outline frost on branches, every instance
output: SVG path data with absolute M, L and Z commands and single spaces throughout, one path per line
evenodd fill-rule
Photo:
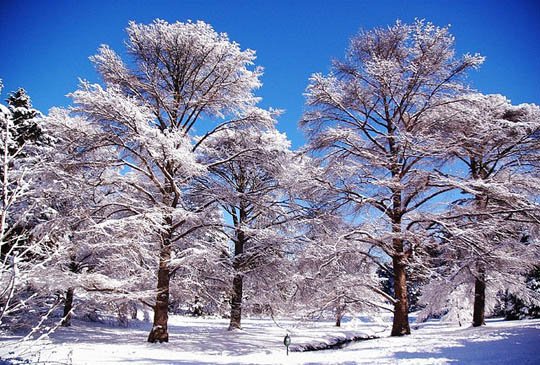
M 429 117 L 442 122 L 434 126 L 434 138 L 447 141 L 448 168 L 439 171 L 441 184 L 457 189 L 461 193 L 446 212 L 433 217 L 434 244 L 432 248 L 431 265 L 436 267 L 430 284 L 424 290 L 424 301 L 428 304 L 423 315 L 440 314 L 450 310 L 456 294 L 473 303 L 473 326 L 483 325 L 485 312 L 495 307 L 497 298 L 504 292 L 520 295 L 528 304 L 540 303 L 538 294 L 526 286 L 525 276 L 538 263 L 539 257 L 538 225 L 540 221 L 539 193 L 540 189 L 539 163 L 540 108 L 532 104 L 513 105 L 502 95 L 484 95 L 475 93 L 448 100 L 447 105 L 443 108 L 432 111 Z
M 406 270 L 417 243 L 422 241 L 412 222 L 415 212 L 424 209 L 433 199 L 447 190 L 431 184 L 431 171 L 437 155 L 445 147 L 434 144 L 429 134 L 430 127 L 435 121 L 423 118 L 429 111 L 442 107 L 446 99 L 463 91 L 462 77 L 470 69 L 480 65 L 484 59 L 478 55 L 456 58 L 453 50 L 454 40 L 446 28 L 440 28 L 422 20 L 409 25 L 398 22 L 393 26 L 364 32 L 353 38 L 344 61 L 335 62 L 329 75 L 316 74 L 311 77 L 306 96 L 308 109 L 303 118 L 302 124 L 309 137 L 308 150 L 319 156 L 320 164 L 325 171 L 327 187 L 339 196 L 344 214 L 362 211 L 370 217 L 373 230 L 366 234 L 358 234 L 356 239 L 378 246 L 392 258 L 394 277 L 394 318 L 392 335 L 409 334 Z
M 394 300 L 381 290 L 381 280 L 377 274 L 378 261 L 372 256 L 376 256 L 376 247 L 356 240 L 353 233 L 356 229 L 342 220 L 340 216 L 331 211 L 320 210 L 309 222 L 303 248 L 298 255 L 297 265 L 298 287 L 294 299 L 298 304 L 303 303 L 304 307 L 297 305 L 299 311 L 303 310 L 308 318 L 320 318 L 331 312 L 335 320 L 336 326 L 341 326 L 341 320 L 347 313 L 353 317 L 360 314 L 373 313 L 379 313 L 381 309 L 392 311 L 385 302 Z
M 62 325 L 69 326 L 74 312 L 81 317 L 90 316 L 93 310 L 118 307 L 133 303 L 137 299 L 136 294 L 128 295 L 130 289 L 135 292 L 135 281 L 142 276 L 133 270 L 137 251 L 133 249 L 131 251 L 125 250 L 124 240 L 126 236 L 120 231 L 114 232 L 100 224 L 104 221 L 103 208 L 121 193 L 114 183 L 120 175 L 120 168 L 111 164 L 111 157 L 116 153 L 114 147 L 98 148 L 92 147 L 101 136 L 98 132 L 84 117 L 70 115 L 69 110 L 53 108 L 44 119 L 44 129 L 54 142 L 54 146 L 43 150 L 44 162 L 39 172 L 41 181 L 48 182 L 40 187 L 40 193 L 49 203 L 49 218 L 36 227 L 36 233 L 46 238 L 50 246 L 55 248 L 55 254 L 46 266 L 41 268 L 42 275 L 38 275 L 35 280 L 36 284 L 52 293 L 60 293 L 61 301 L 64 305 Z M 125 277 L 126 273 L 130 273 L 130 278 Z
M 275 128 L 278 111 L 261 109 L 254 91 L 261 86 L 262 70 L 254 65 L 255 51 L 245 50 L 203 22 L 172 23 L 159 20 L 147 25 L 131 22 L 127 29 L 126 60 L 104 44 L 91 59 L 102 79 L 98 85 L 84 80 L 71 96 L 75 105 L 67 109 L 54 108 L 43 118 L 33 107 L 23 88 L 10 95 L 6 105 L 0 105 L 0 284 L 0 325 L 14 330 L 31 323 L 30 337 L 49 316 L 56 316 L 56 326 L 70 326 L 73 315 L 95 318 L 98 310 L 116 311 L 121 325 L 149 306 L 155 314 L 148 342 L 168 342 L 168 312 L 230 314 L 229 330 L 240 329 L 245 313 L 301 315 L 312 318 L 331 314 L 338 326 L 346 313 L 393 311 L 392 336 L 410 334 L 408 292 L 420 291 L 421 318 L 439 315 L 462 324 L 483 325 L 485 316 L 503 305 L 517 316 L 536 314 L 540 301 L 537 282 L 540 236 L 540 108 L 532 104 L 513 105 L 503 96 L 474 93 L 463 83 L 467 72 L 483 63 L 481 55 L 454 56 L 454 39 L 447 28 L 420 21 L 362 32 L 352 39 L 344 60 L 334 62 L 329 75 L 313 74 L 306 91 L 306 111 L 301 122 L 309 142 L 299 153 L 292 152 L 289 139 Z M 381 272 L 391 277 L 386 286 Z
M 263 308 L 272 304 L 277 298 L 287 279 L 284 262 L 288 261 L 286 256 L 293 239 L 292 221 L 299 215 L 287 194 L 286 175 L 292 171 L 291 167 L 294 162 L 289 140 L 273 127 L 274 122 L 268 113 L 266 123 L 259 123 L 264 126 L 233 127 L 221 130 L 213 134 L 200 149 L 201 158 L 211 173 L 206 179 L 199 179 L 199 187 L 201 193 L 217 200 L 226 214 L 225 221 L 230 223 L 224 232 L 232 243 L 231 258 L 232 279 L 231 292 L 230 330 L 241 328 L 243 298 L 248 296 L 250 305 Z
M 0 325 L 8 324 L 10 329 L 23 328 L 37 316 L 36 310 L 46 304 L 47 298 L 42 296 L 32 282 L 37 267 L 46 263 L 49 259 L 52 250 L 43 239 L 35 234 L 35 227 L 46 218 L 46 199 L 39 193 L 39 186 L 44 183 L 40 180 L 38 171 L 42 165 L 42 154 L 40 148 L 46 141 L 36 117 L 40 114 L 32 107 L 30 99 L 22 88 L 8 97 L 6 106 L 0 104 L 0 151 L 1 155 L 0 170 L 0 281 Z
M 131 68 L 110 47 L 102 46 L 97 54 L 91 58 L 104 82 L 104 86 L 83 82 L 80 89 L 72 94 L 75 105 L 74 110 L 90 122 L 95 134 L 87 149 L 114 149 L 107 159 L 98 162 L 118 167 L 122 171 L 106 183 L 115 185 L 117 192 L 110 196 L 110 202 L 102 206 L 103 226 L 135 236 L 139 244 L 153 247 L 152 256 L 158 264 L 155 299 L 150 304 L 154 310 L 154 326 L 148 338 L 150 342 L 168 342 L 167 322 L 170 299 L 170 278 L 178 271 L 171 264 L 176 256 L 184 257 L 188 249 L 200 244 L 203 231 L 223 224 L 214 208 L 216 200 L 192 193 L 192 182 L 206 173 L 208 168 L 197 161 L 194 151 L 201 143 L 195 144 L 191 134 L 195 125 L 208 137 L 225 125 L 256 124 L 260 122 L 260 110 L 254 106 L 258 100 L 252 92 L 260 86 L 261 69 L 252 67 L 256 54 L 251 50 L 241 50 L 238 44 L 229 41 L 226 34 L 216 32 L 204 22 L 173 23 L 157 20 L 148 25 L 130 23 L 127 29 L 128 37 L 127 46 Z M 200 250 L 191 250 L 193 254 L 210 254 Z M 215 248 L 216 256 L 221 251 Z

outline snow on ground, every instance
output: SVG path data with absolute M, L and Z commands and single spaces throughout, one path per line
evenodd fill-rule
M 454 363 L 477 364 L 540 364 L 540 320 L 511 321 L 491 320 L 487 326 L 481 328 L 461 327 L 435 322 L 418 325 L 411 336 L 389 338 L 389 323 L 356 320 L 345 324 L 343 328 L 336 328 L 329 322 L 306 322 L 278 321 L 279 327 L 272 320 L 243 320 L 243 330 L 230 332 L 226 330 L 229 321 L 223 319 L 199 318 L 172 316 L 170 320 L 170 342 L 166 344 L 150 344 L 145 341 L 150 327 L 150 323 L 136 322 L 128 328 L 76 321 L 71 328 L 60 328 L 43 343 L 33 344 L 31 352 L 14 337 L 0 337 L 0 359 L 11 358 L 21 353 L 22 357 L 39 363 L 90 364 L 319 364 L 438 364 Z M 354 343 L 341 349 L 307 352 L 291 352 L 287 357 L 282 341 L 287 329 L 291 333 L 292 345 L 326 342 L 333 338 L 363 334 L 368 335 L 378 334 L 381 338 Z

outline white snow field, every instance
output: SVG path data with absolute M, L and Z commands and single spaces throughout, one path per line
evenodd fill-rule
M 172 316 L 170 320 L 170 343 L 152 344 L 146 342 L 150 324 L 142 322 L 133 322 L 128 328 L 76 321 L 72 327 L 58 329 L 54 334 L 38 343 L 27 342 L 21 343 L 17 337 L 1 337 L 0 342 L 0 359 L 20 357 L 33 363 L 54 364 L 314 364 L 443 364 L 451 363 L 468 364 L 540 364 L 540 320 L 507 321 L 491 320 L 482 328 L 463 327 L 437 322 L 413 325 L 413 335 L 397 338 L 389 338 L 389 322 L 352 321 L 344 324 L 342 328 L 333 327 L 331 322 L 278 322 L 282 329 L 270 320 L 243 320 L 243 330 L 230 332 L 226 330 L 228 323 L 226 319 L 197 318 Z M 382 338 L 353 343 L 341 349 L 305 352 L 292 352 L 286 355 L 283 338 L 286 333 L 285 327 L 289 330 L 292 340 L 291 347 L 309 343 L 313 344 L 327 342 L 338 337 L 361 335 L 378 335 Z

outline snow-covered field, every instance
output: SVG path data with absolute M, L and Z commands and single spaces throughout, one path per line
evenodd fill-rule
M 461 327 L 435 322 L 414 326 L 413 335 L 399 338 L 389 338 L 389 322 L 352 321 L 347 323 L 340 329 L 327 322 L 312 323 L 308 322 L 257 320 L 244 320 L 242 331 L 227 332 L 227 320 L 173 316 L 170 320 L 170 342 L 166 344 L 148 344 L 146 340 L 150 324 L 142 322 L 135 322 L 127 328 L 75 321 L 71 328 L 60 328 L 49 338 L 39 343 L 20 343 L 16 337 L 4 337 L 0 339 L 0 359 L 11 358 L 19 355 L 35 363 L 94 364 L 322 364 L 435 364 L 455 363 L 476 364 L 540 364 L 540 320 L 511 321 L 492 320 L 483 328 Z M 307 352 L 291 352 L 287 357 L 282 339 L 288 329 L 291 335 L 292 341 L 291 347 L 309 343 L 313 344 L 327 342 L 331 339 L 362 334 L 382 336 L 381 338 L 353 343 L 341 349 Z

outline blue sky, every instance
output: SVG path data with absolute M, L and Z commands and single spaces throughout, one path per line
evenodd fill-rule
M 288 134 L 296 148 L 303 144 L 302 134 L 297 129 L 297 123 L 302 113 L 304 100 L 303 93 L 310 75 L 315 72 L 328 72 L 331 58 L 339 58 L 343 56 L 350 37 L 360 30 L 392 24 L 397 18 L 409 23 L 416 18 L 424 18 L 438 25 L 451 24 L 451 31 L 455 35 L 457 54 L 478 52 L 487 57 L 481 69 L 469 75 L 471 84 L 484 93 L 503 93 L 515 103 L 530 102 L 540 104 L 540 1 L 459 1 L 455 0 L 425 1 L 404 0 L 386 1 L 314 1 L 224 1 L 146 1 L 138 0 L 80 1 L 51 1 L 1 0 L 0 5 L 0 76 L 4 81 L 5 88 L 1 98 L 5 99 L 8 92 L 20 87 L 27 89 L 36 107 L 45 113 L 51 106 L 66 106 L 71 101 L 64 95 L 76 89 L 79 77 L 94 82 L 99 81 L 88 59 L 97 49 L 100 44 L 108 44 L 116 50 L 122 50 L 126 35 L 124 30 L 129 20 L 148 23 L 157 17 L 169 21 L 203 20 L 213 25 L 217 31 L 225 32 L 243 48 L 256 49 L 258 57 L 257 64 L 265 67 L 264 87 L 257 92 L 263 99 L 262 105 L 285 109 L 286 113 L 280 119 L 278 128 Z

